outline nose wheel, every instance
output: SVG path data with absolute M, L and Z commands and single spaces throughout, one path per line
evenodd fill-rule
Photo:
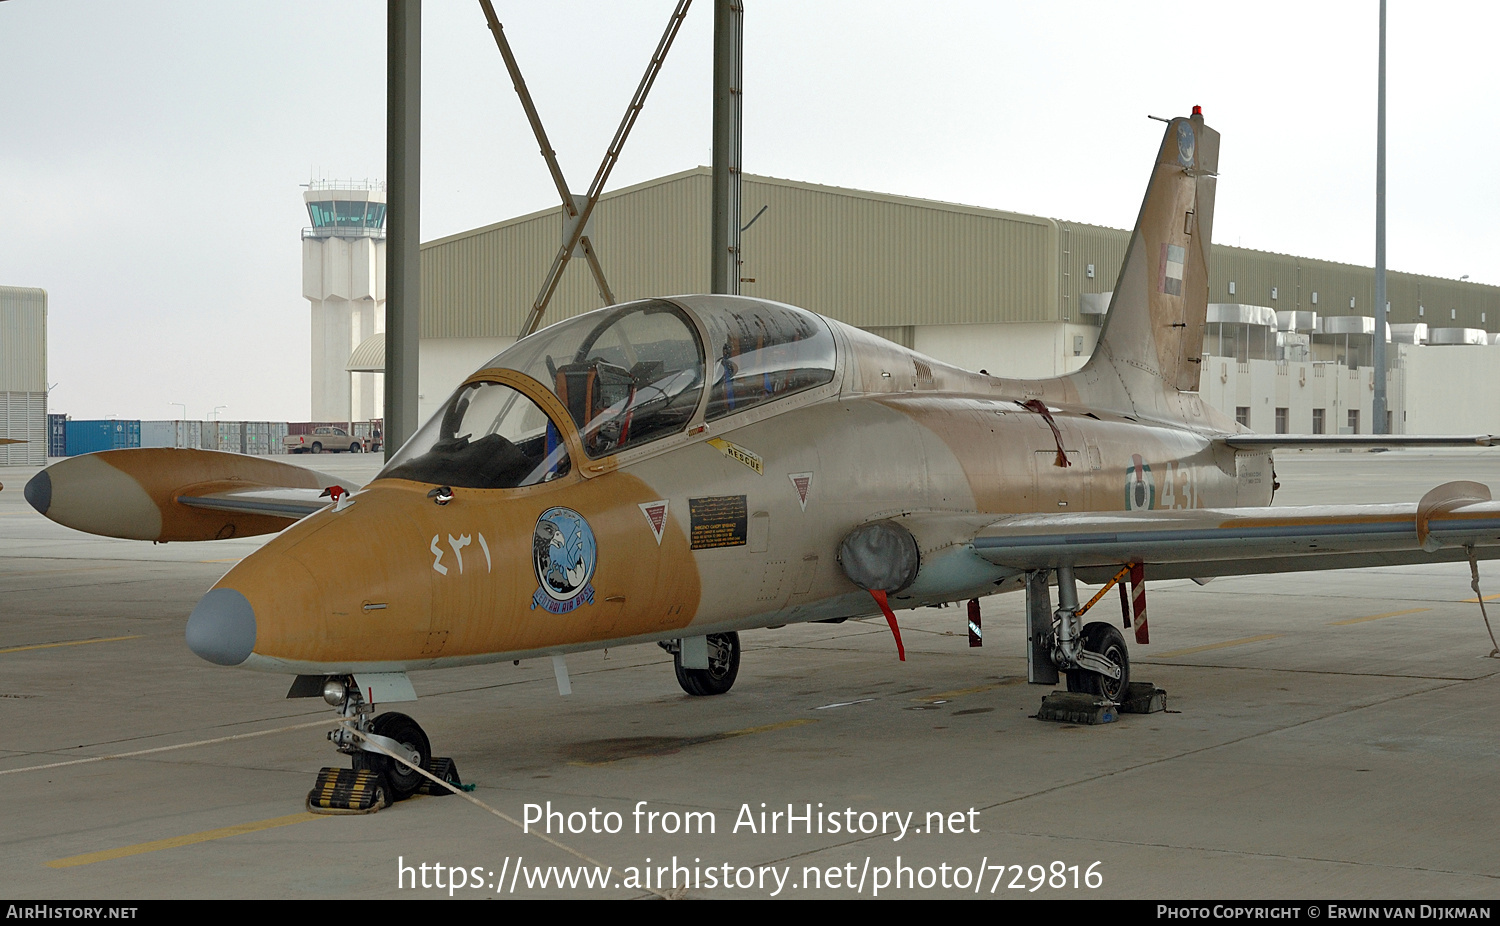
M 372 717 L 373 706 L 366 702 L 350 678 L 329 676 L 323 687 L 323 698 L 338 709 L 344 721 L 327 736 L 339 751 L 350 755 L 351 769 L 324 767 L 307 799 L 307 810 L 327 814 L 371 813 L 418 793 L 441 796 L 452 792 L 429 778 L 429 774 L 454 787 L 463 787 L 452 758 L 433 756 L 428 736 L 411 716 L 396 712 L 388 712 Z
M 673 653 L 675 674 L 679 684 L 688 695 L 705 696 L 724 694 L 730 690 L 737 676 L 740 661 L 741 649 L 738 633 L 731 633 L 707 635 L 708 669 L 687 668 L 683 664 L 681 640 L 664 641 L 661 645 Z
M 409 716 L 394 711 L 375 716 L 369 732 L 392 741 L 400 748 L 392 750 L 420 768 L 428 768 L 432 758 L 429 740 L 422 728 Z M 416 793 L 427 780 L 419 772 L 382 753 L 361 750 L 352 754 L 352 766 L 355 771 L 368 770 L 382 775 L 392 791 L 392 800 L 402 800 Z

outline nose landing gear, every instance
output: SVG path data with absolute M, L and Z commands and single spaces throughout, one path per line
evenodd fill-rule
M 326 767 L 321 770 L 314 788 L 307 796 L 307 810 L 316 813 L 371 813 L 418 793 L 437 795 L 452 793 L 431 781 L 419 768 L 456 787 L 462 784 L 452 758 L 433 758 L 427 734 L 411 716 L 391 711 L 371 717 L 373 710 L 351 678 L 334 676 L 323 682 L 323 698 L 338 710 L 344 721 L 327 736 L 339 751 L 350 756 L 351 769 Z
M 719 695 L 728 692 L 736 679 L 740 661 L 741 649 L 738 634 L 732 632 L 721 634 L 711 634 L 706 637 L 707 668 L 694 668 L 684 663 L 695 661 L 691 653 L 684 655 L 684 640 L 673 640 L 661 641 L 659 645 L 674 655 L 674 671 L 679 684 L 687 694 L 695 696 Z

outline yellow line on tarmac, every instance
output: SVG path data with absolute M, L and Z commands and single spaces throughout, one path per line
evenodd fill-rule
M 1494 594 L 1496 595 L 1483 596 L 1485 601 L 1500 599 L 1500 594 Z M 1480 599 L 1476 597 L 1477 598 L 1469 598 L 1461 600 L 1465 603 L 1478 603 Z
M 231 558 L 226 558 L 203 560 L 197 562 L 204 563 L 214 564 L 221 563 L 239 563 L 244 557 L 229 557 Z
M 148 842 L 53 860 L 46 863 L 47 867 L 60 869 L 85 865 L 125 857 L 189 845 L 320 819 L 327 819 L 322 815 L 304 812 L 295 814 Z
M 1339 626 L 1356 624 L 1386 618 L 1426 612 L 1431 611 L 1431 608 L 1418 608 L 1393 612 L 1389 612 L 1363 617 L 1332 622 L 1328 622 L 1330 626 Z
M 145 635 L 130 635 L 108 638 L 95 638 L 79 640 L 22 646 L 0 649 L 1 654 L 40 649 L 120 641 L 140 638 Z
M 1024 678 L 1018 676 L 993 683 L 980 685 L 914 698 L 912 700 L 920 702 L 930 702 L 938 700 L 948 700 L 965 695 L 981 693 L 1023 682 Z
M 1259 642 L 1277 638 L 1280 634 L 1267 634 L 1247 638 L 1193 647 L 1162 653 L 1155 653 L 1149 654 L 1149 658 L 1170 658 L 1198 653 L 1207 651 Z M 1142 658 L 1148 658 L 1145 653 Z
M 814 719 L 803 718 L 784 721 L 770 724 L 730 731 L 715 735 L 711 738 L 718 740 L 784 729 L 818 722 Z

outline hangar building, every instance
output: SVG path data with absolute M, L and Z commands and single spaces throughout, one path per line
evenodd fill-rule
M 0 437 L 23 442 L 11 444 L 0 444 L 0 463 L 19 465 L 45 465 L 48 443 L 47 423 L 46 338 L 47 293 L 44 289 L 0 286 Z
M 744 174 L 741 199 L 745 222 L 765 210 L 742 235 L 742 293 L 792 303 L 853 324 L 944 361 L 1009 377 L 1041 378 L 1077 369 L 1091 353 L 1129 237 L 1128 231 L 1017 213 Z M 1258 431 L 1300 433 L 1370 432 L 1374 273 L 1369 267 L 1214 245 L 1202 394 L 1207 401 Z M 561 241 L 561 210 L 549 209 L 425 243 L 422 247 L 421 415 L 431 414 L 460 380 L 514 340 Z M 1390 271 L 1388 275 L 1389 321 L 1395 342 L 1388 390 L 1394 433 L 1500 432 L 1500 403 L 1465 407 L 1452 397 L 1500 390 L 1500 347 L 1489 346 L 1500 326 L 1500 287 Z M 619 300 L 709 289 L 710 170 L 701 166 L 603 195 L 591 221 L 602 265 Z M 550 323 L 599 307 L 600 297 L 584 267 L 566 273 L 544 319 Z M 363 350 L 351 369 L 382 369 L 383 351 Z

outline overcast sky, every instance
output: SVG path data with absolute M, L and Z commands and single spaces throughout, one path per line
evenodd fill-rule
M 300 229 L 308 223 L 298 186 L 311 178 L 384 179 L 384 3 L 374 0 L 216 2 L 7 0 L 0 16 L 0 283 L 48 289 L 50 410 L 88 417 L 166 418 L 207 416 L 214 405 L 225 419 L 302 420 L 309 414 L 309 305 L 300 297 Z M 751 173 L 1130 227 L 1162 129 L 1145 116 L 1186 114 L 1197 103 L 1222 136 L 1216 242 L 1372 265 L 1377 2 L 1239 4 L 746 1 L 744 164 Z M 1494 37 L 1500 33 L 1500 4 L 1392 1 L 1389 16 L 1389 266 L 1396 269 L 1500 284 L 1500 191 Z M 424 14 L 422 237 L 426 240 L 555 205 L 555 194 L 476 2 L 428 0 Z M 673 2 L 495 2 L 571 185 L 584 191 L 672 9 Z M 611 189 L 710 162 L 712 3 L 697 0 L 613 175 Z

